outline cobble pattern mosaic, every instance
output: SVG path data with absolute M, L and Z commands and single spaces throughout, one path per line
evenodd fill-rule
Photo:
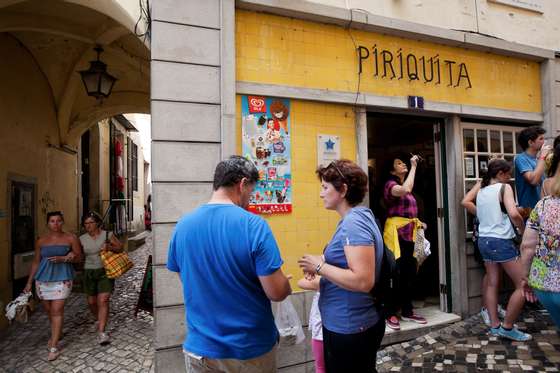
M 35 311 L 26 324 L 13 324 L 4 334 L 0 335 L 0 373 L 103 372 L 154 372 L 153 321 L 152 315 L 141 312 L 134 318 L 134 312 L 148 256 L 151 252 L 151 238 L 149 236 L 144 245 L 129 254 L 135 265 L 131 270 L 116 281 L 116 287 L 111 300 L 109 331 L 112 343 L 106 346 L 97 345 L 92 319 L 88 309 L 85 294 L 72 294 L 66 303 L 61 356 L 53 362 L 47 362 L 47 343 L 50 333 L 47 316 L 41 307 Z
M 546 311 L 531 309 L 524 312 L 517 323 L 520 329 L 532 334 L 533 340 L 526 342 L 516 342 L 489 335 L 488 330 L 479 316 L 475 316 L 446 328 L 428 334 L 411 341 L 387 347 L 378 353 L 378 372 L 512 372 L 558 372 L 560 368 L 560 335 Z

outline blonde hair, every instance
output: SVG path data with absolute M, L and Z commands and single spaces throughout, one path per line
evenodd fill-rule
M 550 193 L 551 195 L 556 197 L 560 197 L 560 173 L 557 173 L 553 178 L 551 189 L 550 188 Z

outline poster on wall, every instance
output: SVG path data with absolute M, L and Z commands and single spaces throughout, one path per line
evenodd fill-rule
M 332 135 L 319 134 L 317 137 L 318 164 L 318 166 L 323 166 L 325 167 L 335 160 L 339 160 L 341 158 L 340 143 L 340 137 Z
M 291 154 L 290 134 L 291 130 L 290 115 L 290 99 L 285 99 L 257 96 L 243 96 L 242 98 L 242 154 L 254 163 L 259 173 L 259 179 L 250 200 L 249 211 L 260 214 L 290 213 L 292 209 Z

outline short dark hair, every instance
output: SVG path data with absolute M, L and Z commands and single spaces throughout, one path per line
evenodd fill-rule
M 103 222 L 103 221 L 102 217 L 98 213 L 94 211 L 91 211 L 82 217 L 82 219 L 81 223 L 83 227 L 85 225 L 85 221 L 90 218 L 94 220 L 99 228 L 101 226 Z
M 340 160 L 336 160 L 325 166 L 321 166 L 315 171 L 319 179 L 320 180 L 331 183 L 337 191 L 341 192 L 343 188 L 343 184 L 347 184 L 347 190 L 345 198 L 351 206 L 355 206 L 362 202 L 368 189 L 368 175 L 355 163 L 346 159 L 342 159 Z
M 545 134 L 546 130 L 539 126 L 533 126 L 526 128 L 519 132 L 517 140 L 522 149 L 525 150 L 529 147 L 529 140 L 534 141 L 541 135 Z
M 51 217 L 55 216 L 59 216 L 64 223 L 64 217 L 62 211 L 50 211 L 52 212 L 47 212 L 46 218 L 46 222 L 48 223 Z
M 215 170 L 213 184 L 213 189 L 217 190 L 221 187 L 230 187 L 240 182 L 243 178 L 247 178 L 250 183 L 256 183 L 259 178 L 259 173 L 253 162 L 242 156 L 232 156 L 218 163 Z

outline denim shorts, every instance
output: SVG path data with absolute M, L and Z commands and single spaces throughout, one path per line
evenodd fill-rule
M 512 239 L 505 239 L 489 237 L 479 237 L 478 242 L 479 250 L 485 262 L 490 262 L 499 263 L 508 262 L 516 259 L 520 256 L 519 251 Z

